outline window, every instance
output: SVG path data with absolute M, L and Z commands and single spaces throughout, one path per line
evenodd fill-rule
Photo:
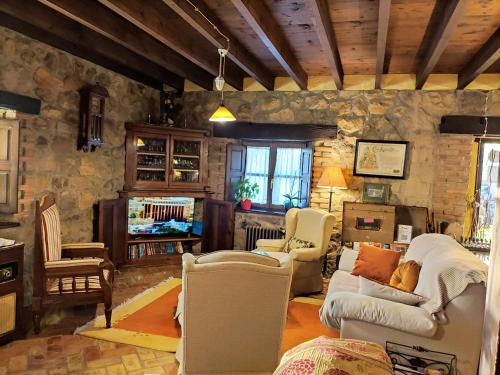
M 234 200 L 234 187 L 239 180 L 246 179 L 258 184 L 260 189 L 259 195 L 252 200 L 253 206 L 264 209 L 282 209 L 286 199 L 284 195 L 289 194 L 297 199 L 292 202 L 297 206 L 304 207 L 308 206 L 310 188 L 312 152 L 306 143 L 254 143 L 240 145 L 229 145 L 228 150 L 226 177 L 226 200 Z
M 0 213 L 13 213 L 17 212 L 18 163 L 19 131 L 19 125 L 18 121 L 8 120 L 0 120 Z
M 477 203 L 473 223 L 473 236 L 477 238 L 481 238 L 491 242 L 492 236 L 493 222 L 493 218 L 495 210 L 495 202 L 498 178 L 500 160 L 500 142 L 496 141 L 483 141 L 479 142 L 479 153 L 477 174 L 476 183 L 476 195 L 475 200 Z

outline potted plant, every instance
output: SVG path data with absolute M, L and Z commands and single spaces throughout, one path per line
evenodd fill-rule
M 284 204 L 285 211 L 287 211 L 292 208 L 295 207 L 294 201 L 299 201 L 298 191 L 295 191 L 295 184 L 297 180 L 298 179 L 294 178 L 291 183 L 289 193 L 283 195 L 283 196 L 286 200 L 282 203 Z
M 287 211 L 292 208 L 295 207 L 294 202 L 295 201 L 299 201 L 299 197 L 291 194 L 284 194 L 283 196 L 285 199 L 284 203 L 285 211 Z
M 255 198 L 259 192 L 259 187 L 257 183 L 252 183 L 247 179 L 238 182 L 236 186 L 235 195 L 235 200 L 240 203 L 241 208 L 244 210 L 250 210 L 251 206 L 251 199 Z

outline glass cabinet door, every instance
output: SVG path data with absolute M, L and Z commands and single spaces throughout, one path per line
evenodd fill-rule
M 200 183 L 200 167 L 201 145 L 201 141 L 195 140 L 190 140 L 178 138 L 173 138 L 172 152 L 171 179 L 171 184 L 196 184 Z
M 137 150 L 137 176 L 136 178 L 137 182 L 154 182 L 165 183 L 166 181 L 167 156 L 166 152 L 167 150 L 166 139 L 156 138 L 150 138 L 138 136 L 136 144 Z

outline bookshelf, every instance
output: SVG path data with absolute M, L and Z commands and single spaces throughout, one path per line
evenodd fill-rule
M 99 202 L 99 228 L 98 239 L 110 249 L 110 258 L 117 267 L 168 264 L 180 264 L 182 253 L 189 252 L 200 243 L 204 243 L 205 238 L 191 234 L 185 237 L 180 237 L 176 234 L 167 235 L 157 232 L 156 236 L 149 234 L 128 234 L 129 197 L 186 197 L 195 198 L 196 211 L 203 213 L 195 220 L 203 222 L 204 199 L 210 196 L 207 183 L 208 173 L 208 152 L 207 141 L 208 131 L 199 129 L 174 128 L 161 125 L 138 123 L 125 123 L 126 134 L 125 145 L 126 151 L 124 188 L 117 199 L 103 200 Z

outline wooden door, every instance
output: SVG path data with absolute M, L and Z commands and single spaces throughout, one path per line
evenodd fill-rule
M 13 213 L 17 212 L 18 167 L 19 147 L 19 122 L 11 120 L 0 120 L 0 213 Z
M 103 242 L 109 249 L 109 255 L 116 267 L 122 264 L 126 261 L 127 250 L 127 237 L 128 233 L 127 228 L 128 221 L 127 206 L 127 198 L 119 198 L 117 199 L 99 201 L 99 231 L 98 238 L 99 242 Z
M 232 250 L 234 241 L 234 202 L 218 200 L 208 198 L 205 200 L 204 219 L 204 224 L 202 248 L 202 252 L 210 252 L 218 250 Z

